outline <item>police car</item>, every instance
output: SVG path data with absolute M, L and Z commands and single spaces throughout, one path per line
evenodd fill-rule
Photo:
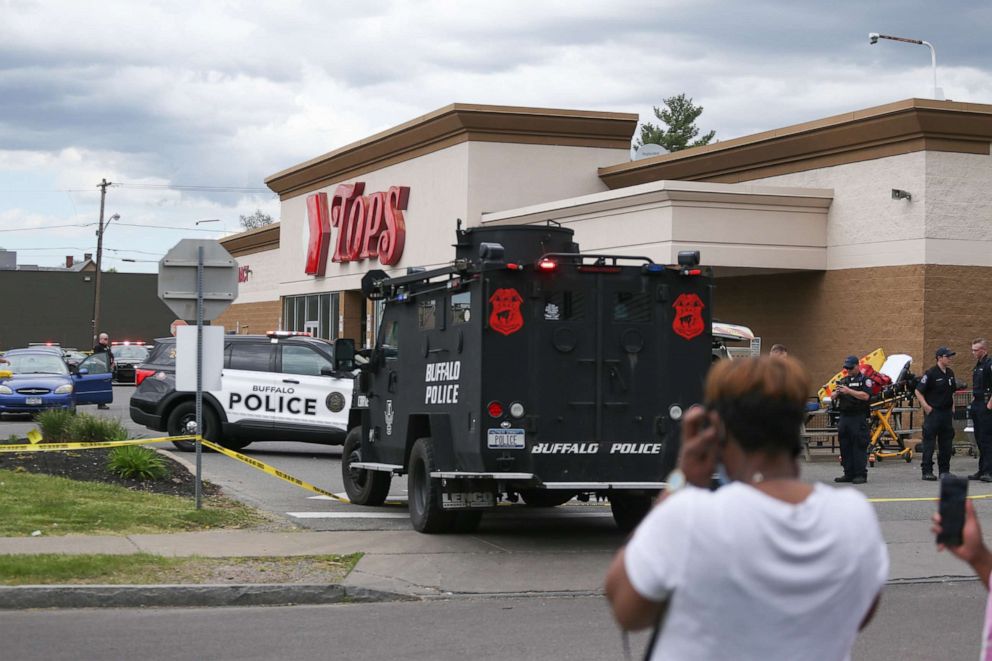
M 298 441 L 340 445 L 345 437 L 354 380 L 352 374 L 354 347 L 352 340 L 337 340 L 332 343 L 303 334 L 278 331 L 263 335 L 226 335 L 220 390 L 204 392 L 203 436 L 230 449 L 240 449 L 255 441 Z M 141 380 L 130 400 L 130 415 L 132 420 L 153 430 L 175 435 L 185 435 L 188 423 L 195 421 L 195 392 L 178 392 L 175 386 L 176 338 L 159 339 L 148 360 L 138 370 Z M 195 444 L 178 440 L 175 444 L 180 450 L 192 450 Z

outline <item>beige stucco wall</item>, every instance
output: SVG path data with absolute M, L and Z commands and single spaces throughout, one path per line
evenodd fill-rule
M 926 263 L 951 265 L 992 266 L 992 156 L 942 152 L 928 152 L 926 159 Z
M 239 283 L 237 303 L 242 304 L 278 300 L 282 266 L 282 258 L 277 248 L 235 257 L 240 268 L 247 266 L 252 270 L 246 282 Z
M 573 229 L 583 251 L 646 256 L 660 263 L 676 263 L 679 250 L 699 249 L 704 264 L 722 267 L 776 269 L 824 269 L 826 265 L 827 213 L 831 200 L 831 190 L 762 187 L 749 184 L 724 184 L 661 181 L 502 212 L 483 215 L 483 223 L 504 223 L 537 224 L 553 220 Z
M 607 189 L 596 174 L 597 168 L 628 159 L 628 150 L 486 142 L 466 142 L 363 175 L 356 180 L 365 182 L 365 193 L 384 191 L 398 185 L 410 187 L 408 207 L 404 213 L 407 232 L 404 253 L 398 265 L 383 269 L 390 273 L 404 273 L 409 266 L 436 266 L 451 260 L 457 219 L 462 219 L 465 227 L 479 224 L 482 210 L 502 209 Z M 304 274 L 305 248 L 306 198 L 306 194 L 282 201 L 278 290 L 283 295 L 358 289 L 361 277 L 371 268 L 382 268 L 376 261 L 341 264 L 328 260 L 326 277 L 312 277 Z M 320 189 L 331 196 L 338 183 Z M 332 229 L 331 252 L 337 231 Z

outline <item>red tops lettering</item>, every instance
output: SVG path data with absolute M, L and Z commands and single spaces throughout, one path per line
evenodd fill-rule
M 324 276 L 332 226 L 337 229 L 333 262 L 349 262 L 375 258 L 383 265 L 395 265 L 400 259 L 404 248 L 406 231 L 403 211 L 408 207 L 409 186 L 393 186 L 386 191 L 363 195 L 365 183 L 339 184 L 328 202 L 327 193 L 316 193 L 308 196 L 306 201 L 309 229 L 309 238 L 305 272 L 310 275 Z

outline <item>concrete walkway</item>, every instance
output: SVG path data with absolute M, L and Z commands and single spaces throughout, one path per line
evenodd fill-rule
M 619 535 L 559 531 L 546 533 L 462 535 L 427 535 L 406 531 L 261 532 L 233 530 L 151 535 L 35 537 L 0 538 L 0 554 L 81 553 L 128 554 L 141 552 L 165 556 L 246 557 L 366 553 L 341 586 L 323 586 L 324 592 L 311 585 L 219 586 L 205 600 L 190 595 L 190 586 L 102 586 L 99 599 L 81 596 L 95 588 L 58 586 L 0 588 L 0 608 L 32 606 L 111 605 L 169 605 L 182 598 L 187 605 L 211 605 L 259 603 L 325 603 L 342 600 L 415 598 L 478 595 L 562 594 L 598 594 L 609 560 L 624 539 Z M 882 526 L 889 550 L 891 563 L 890 580 L 898 582 L 971 578 L 969 568 L 948 554 L 937 554 L 928 530 L 918 521 L 882 521 Z M 267 593 L 261 602 L 252 594 Z M 24 594 L 37 593 L 26 603 Z M 159 597 L 150 597 L 157 589 Z

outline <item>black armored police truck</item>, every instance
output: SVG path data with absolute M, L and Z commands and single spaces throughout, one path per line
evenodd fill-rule
M 627 530 L 640 521 L 677 459 L 679 420 L 685 408 L 701 400 L 703 380 L 711 361 L 710 272 L 698 266 L 699 252 L 679 253 L 679 266 L 660 265 L 645 257 L 580 253 L 571 229 L 550 226 L 491 226 L 457 230 L 456 257 L 450 265 L 394 277 L 372 270 L 363 279 L 363 294 L 384 304 L 378 336 L 358 379 L 342 461 L 343 483 L 352 502 L 363 505 L 383 504 L 393 475 L 407 475 L 410 518 L 416 530 L 427 533 L 469 531 L 477 527 L 483 511 L 505 500 L 536 506 L 558 506 L 573 498 L 608 498 L 617 524 Z

